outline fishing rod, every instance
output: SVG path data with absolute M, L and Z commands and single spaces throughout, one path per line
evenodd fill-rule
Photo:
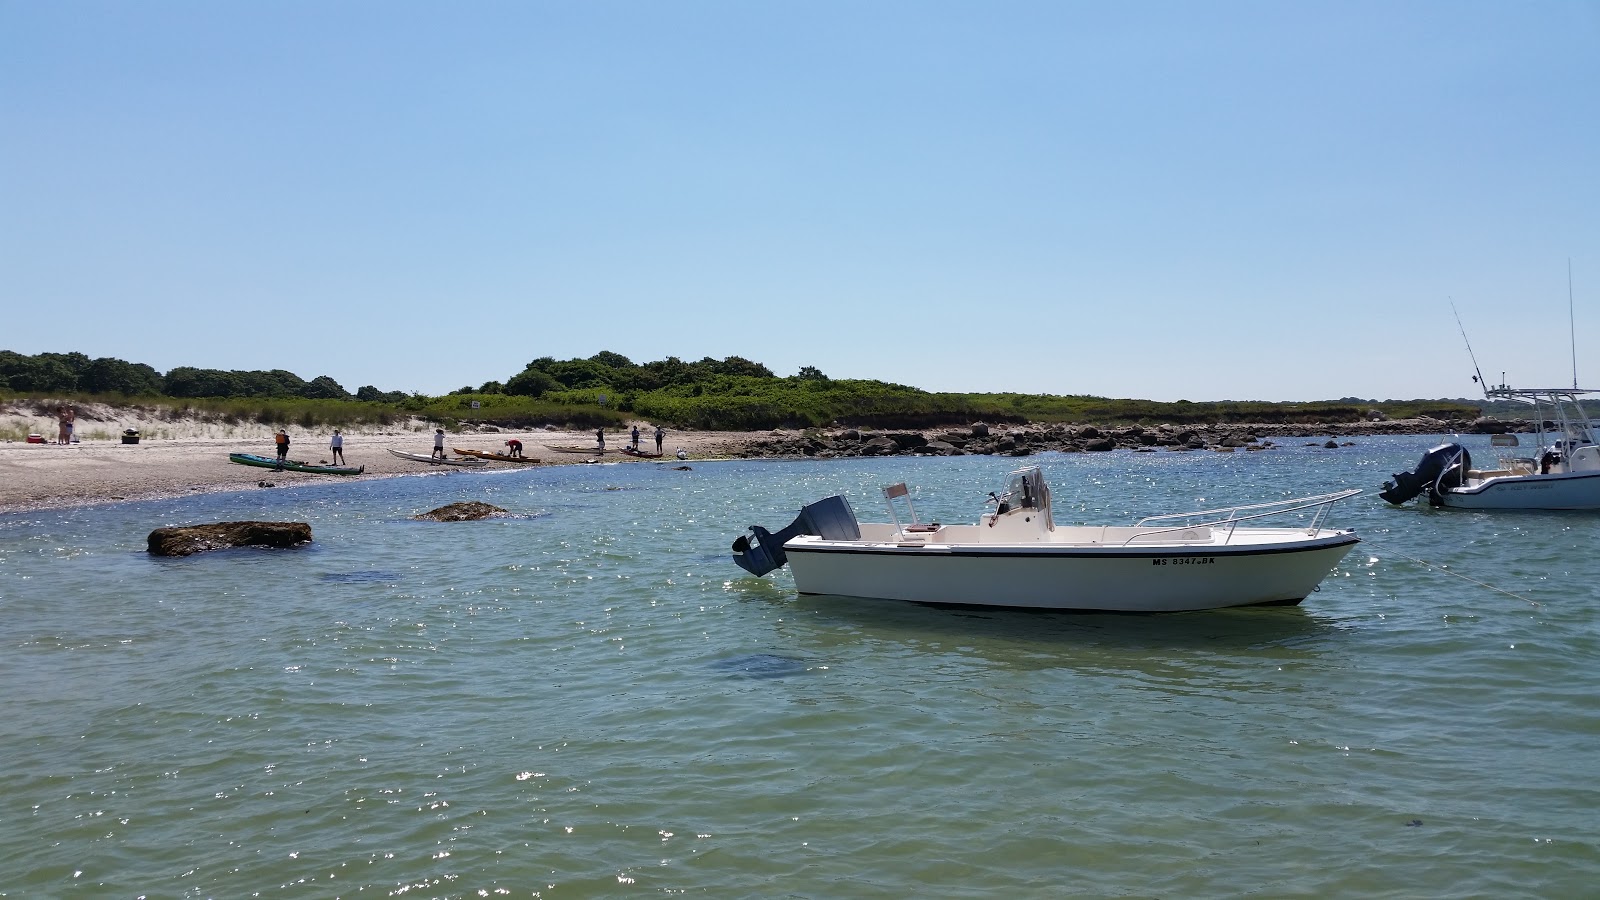
M 1575 329 L 1575 321 L 1573 309 L 1573 294 L 1571 261 L 1569 256 L 1568 263 L 1569 287 L 1569 332 L 1572 344 L 1571 348 L 1573 379 L 1573 389 L 1578 391 L 1578 380 L 1576 368 Z
M 1483 379 L 1478 365 L 1458 313 L 1452 299 L 1450 305 L 1467 349 L 1474 368 L 1475 375 L 1473 380 L 1479 384 L 1485 395 L 1486 400 L 1490 400 L 1487 384 Z

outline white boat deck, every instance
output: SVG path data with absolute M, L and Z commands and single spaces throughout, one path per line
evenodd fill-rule
M 1036 530 L 1023 533 L 1009 533 L 983 524 L 898 527 L 894 524 L 862 522 L 860 541 L 832 543 L 898 546 L 1011 546 L 1044 545 L 1052 547 L 1098 548 L 1179 545 L 1200 547 L 1265 545 L 1303 541 L 1310 533 L 1293 529 L 1196 526 L 1172 529 L 1131 526 L 1057 526 L 1051 531 Z

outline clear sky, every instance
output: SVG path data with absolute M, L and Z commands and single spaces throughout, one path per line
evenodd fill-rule
M 1381 2 L 935 2 L 772 2 L 291 0 L 287 2 L 0 0 L 0 350 L 81 352 L 170 367 L 282 370 L 427 394 L 509 377 L 535 357 L 619 352 L 635 360 L 744 356 L 787 376 L 809 364 L 834 377 L 876 378 L 934 390 L 1075 393 L 1168 400 L 1466 397 L 1475 391 L 1452 300 L 1486 374 L 1521 384 L 1570 385 L 1574 336 L 1580 381 L 1600 387 L 1600 0 Z M 1577 328 L 1569 333 L 1568 260 Z

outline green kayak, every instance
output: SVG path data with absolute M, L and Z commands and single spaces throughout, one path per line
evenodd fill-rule
M 252 466 L 288 471 L 295 471 L 322 474 L 351 475 L 362 474 L 364 467 L 348 467 L 310 464 L 302 461 L 287 460 L 281 463 L 275 458 L 246 453 L 233 453 L 228 456 L 231 462 Z

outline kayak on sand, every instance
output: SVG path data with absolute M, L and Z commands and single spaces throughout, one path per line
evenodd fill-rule
M 468 467 L 479 467 L 487 465 L 487 461 L 480 459 L 449 459 L 399 451 L 392 449 L 387 449 L 389 453 L 395 456 L 417 462 L 439 465 L 448 465 Z
M 288 460 L 280 461 L 275 458 L 246 453 L 232 453 L 228 456 L 231 462 L 246 465 L 285 471 L 296 471 L 320 474 L 347 475 L 356 475 L 364 472 L 364 467 L 352 467 L 310 464 L 303 461 Z
M 509 462 L 535 464 L 540 462 L 539 458 L 514 456 L 494 452 L 456 448 L 452 448 L 453 452 L 460 456 Z

